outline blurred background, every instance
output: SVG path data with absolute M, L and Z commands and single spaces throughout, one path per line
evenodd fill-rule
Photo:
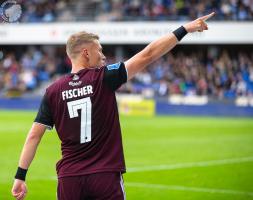
M 65 44 L 68 37 L 73 33 L 84 30 L 95 33 L 99 35 L 108 64 L 126 60 L 141 50 L 150 42 L 166 33 L 171 32 L 186 22 L 215 11 L 216 15 L 208 21 L 209 30 L 203 33 L 188 34 L 173 50 L 149 66 L 120 88 L 117 92 L 118 105 L 122 120 L 126 151 L 127 162 L 132 170 L 137 166 L 152 166 L 156 164 L 175 164 L 187 161 L 191 162 L 196 161 L 224 159 L 237 157 L 242 158 L 242 162 L 251 162 L 249 166 L 237 171 L 238 179 L 230 180 L 235 188 L 230 185 L 221 185 L 221 189 L 236 190 L 221 197 L 222 191 L 217 190 L 218 196 L 205 196 L 205 199 L 253 199 L 252 177 L 249 172 L 252 166 L 253 154 L 252 120 L 253 114 L 253 0 L 247 0 L 187 0 L 89 0 L 85 1 L 55 0 L 50 1 L 40 0 L 8 0 L 0 2 L 0 129 L 2 140 L 1 149 L 8 155 L 12 155 L 16 160 L 5 159 L 4 169 L 15 168 L 19 153 L 26 135 L 45 90 L 51 83 L 71 70 L 71 63 L 65 52 Z M 162 192 L 149 193 L 149 189 L 158 177 L 152 179 L 146 174 L 133 180 L 149 177 L 151 185 L 126 183 L 131 199 L 167 199 L 170 195 L 176 199 L 181 199 L 188 195 L 187 188 L 178 188 L 184 194 L 170 193 L 160 184 Z M 139 157 L 148 158 L 139 162 L 134 156 L 139 153 L 127 147 L 137 144 L 127 137 L 129 132 L 134 136 L 138 132 L 149 134 L 156 132 L 162 143 L 157 143 L 157 150 L 164 145 L 161 151 L 154 153 L 155 161 L 150 161 L 150 156 L 142 152 Z M 23 130 L 17 150 L 13 156 L 13 146 L 9 145 L 5 137 L 8 131 L 10 136 L 19 130 Z M 183 157 L 197 146 L 192 143 L 192 137 L 201 139 L 202 134 L 209 134 L 208 145 L 204 142 L 190 156 Z M 185 143 L 180 140 L 181 150 L 173 147 L 179 139 L 178 137 L 173 144 L 165 142 L 163 135 L 174 138 L 171 132 L 179 134 Z M 199 188 L 212 187 L 219 185 L 214 181 L 209 185 L 204 181 L 199 181 L 194 171 L 189 173 L 194 176 L 188 178 L 194 182 L 190 187 L 196 187 L 195 183 L 204 183 Z M 34 166 L 34 172 L 40 175 L 35 181 L 46 176 L 43 171 L 37 172 Z M 3 199 L 11 198 L 6 193 L 7 189 L 2 189 Z M 189 199 L 203 199 L 203 195 L 198 196 L 190 195 Z M 10 181 L 0 181 L 6 188 L 10 187 Z M 138 129 L 139 124 L 147 125 L 149 129 Z M 12 171 L 1 178 L 8 180 L 11 176 Z M 59 156 L 58 151 L 52 159 L 52 165 Z M 53 198 L 44 194 L 38 199 Z M 204 149 L 212 146 L 216 147 L 216 152 L 209 149 Z M 147 147 L 133 146 L 144 151 Z M 192 128 L 198 129 L 202 132 L 191 132 Z M 173 155 L 168 155 L 163 151 L 172 151 Z M 130 181 L 133 176 L 131 174 L 125 178 Z M 180 126 L 185 128 L 182 136 Z M 159 158 L 164 152 L 164 160 Z M 172 187 L 167 190 L 178 190 Z M 231 174 L 236 168 L 231 168 Z M 154 125 L 149 127 L 148 122 Z M 201 157 L 197 154 L 202 151 Z M 227 182 L 221 179 L 220 183 Z M 193 123 L 187 125 L 192 119 Z M 173 175 L 178 178 L 178 173 Z M 230 135 L 235 134 L 238 138 Z
M 1 5 L 2 21 L 0 35 L 0 97 L 19 98 L 41 96 L 48 85 L 60 76 L 70 71 L 71 64 L 65 53 L 65 42 L 70 34 L 78 31 L 85 30 L 99 34 L 107 60 L 107 64 L 126 60 L 142 49 L 151 41 L 168 32 L 173 30 L 185 22 L 214 11 L 216 15 L 209 23 L 210 30 L 204 33 L 198 33 L 189 35 L 172 51 L 151 65 L 122 87 L 118 92 L 156 100 L 156 101 L 170 104 L 201 105 L 204 110 L 208 104 L 212 102 L 216 105 L 220 104 L 221 115 L 243 115 L 252 116 L 253 74 L 253 39 L 252 35 L 253 5 L 252 0 L 244 0 L 240 1 L 234 0 L 216 1 L 150 0 L 146 1 L 130 0 L 56 1 L 33 0 L 35 1 L 3 1 Z M 235 112 L 231 113 L 231 107 L 226 111 L 224 104 L 234 106 Z M 8 106 L 5 101 L 1 100 L 0 107 Z M 204 114 L 211 114 L 208 110 Z M 245 109 L 237 109 L 242 106 Z

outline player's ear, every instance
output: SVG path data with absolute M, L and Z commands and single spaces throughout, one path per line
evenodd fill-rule
M 87 49 L 83 49 L 82 52 L 83 56 L 88 59 L 89 59 L 89 54 Z

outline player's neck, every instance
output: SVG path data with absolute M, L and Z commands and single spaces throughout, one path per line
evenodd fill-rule
M 74 67 L 73 65 L 72 68 L 71 73 L 76 73 L 85 68 L 87 67 L 81 66 L 77 67 L 77 66 Z
M 72 62 L 72 68 L 71 73 L 76 73 L 85 68 L 88 68 L 88 64 L 87 63 L 83 63 L 77 62 L 79 63 Z

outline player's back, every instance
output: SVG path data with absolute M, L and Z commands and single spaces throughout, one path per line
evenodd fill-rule
M 62 154 L 62 158 L 57 164 L 57 172 L 59 177 L 80 175 L 108 171 L 125 171 L 125 167 L 120 128 L 115 92 L 105 84 L 104 79 L 105 68 L 83 69 L 75 74 L 69 74 L 61 78 L 49 87 L 46 92 L 47 101 L 56 130 L 61 141 Z

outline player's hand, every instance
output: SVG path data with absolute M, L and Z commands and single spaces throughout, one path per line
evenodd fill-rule
M 215 15 L 215 12 L 213 12 L 209 14 L 198 18 L 195 20 L 188 23 L 184 25 L 184 27 L 188 33 L 197 32 L 195 31 L 202 32 L 205 30 L 208 30 L 208 27 L 206 23 L 204 22 Z
M 23 200 L 25 197 L 27 193 L 27 187 L 24 181 L 17 179 L 16 178 L 13 184 L 12 191 L 11 190 L 13 197 L 14 197 L 18 200 Z

